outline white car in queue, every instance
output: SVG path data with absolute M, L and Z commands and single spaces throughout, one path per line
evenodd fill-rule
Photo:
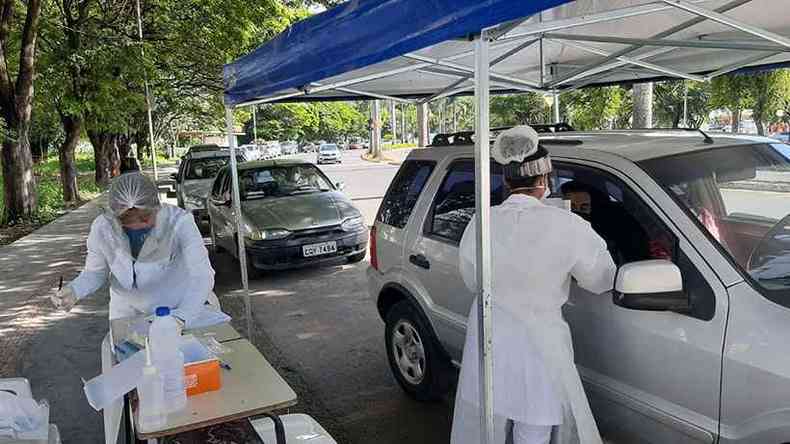
M 569 302 L 562 309 L 572 332 L 575 359 L 600 428 L 625 443 L 750 443 L 781 444 L 790 442 L 790 277 L 790 146 L 771 139 L 727 134 L 706 135 L 698 131 L 657 130 L 645 131 L 560 132 L 540 139 L 553 157 L 552 187 L 557 198 L 581 192 L 589 195 L 589 223 L 606 241 L 619 269 L 614 291 L 601 295 L 590 294 L 571 282 Z M 410 152 L 386 193 L 371 232 L 368 288 L 385 323 L 385 347 L 394 377 L 406 392 L 417 399 L 438 399 L 451 389 L 451 363 L 460 364 L 467 326 L 467 316 L 475 295 L 465 286 L 458 269 L 458 243 L 475 209 L 474 147 L 460 137 L 446 138 L 447 144 Z M 501 169 L 492 163 L 491 200 L 495 206 L 505 198 Z
M 342 155 L 339 148 L 337 144 L 330 143 L 326 143 L 319 146 L 317 151 L 316 164 L 331 163 L 342 163 Z

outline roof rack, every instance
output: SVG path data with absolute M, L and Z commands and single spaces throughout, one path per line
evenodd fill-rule
M 468 130 L 451 133 L 441 133 L 434 136 L 432 142 L 429 146 L 433 147 L 459 145 L 474 145 L 474 131 Z M 565 122 L 550 124 L 532 124 L 530 125 L 538 134 L 549 134 L 575 131 L 575 129 Z M 491 138 L 493 139 L 500 132 L 513 128 L 512 126 L 497 127 L 490 128 Z
M 703 137 L 703 143 L 707 144 L 711 144 L 715 143 L 714 139 L 707 134 L 706 132 L 699 128 L 635 128 L 632 130 L 641 131 L 675 131 L 692 132 L 696 132 L 700 133 Z

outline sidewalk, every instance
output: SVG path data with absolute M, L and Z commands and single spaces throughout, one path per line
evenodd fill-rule
M 58 425 L 64 443 L 103 442 L 102 416 L 89 406 L 82 391 L 81 376 L 87 379 L 100 373 L 99 345 L 108 328 L 108 293 L 105 289 L 76 306 L 74 310 L 67 314 L 55 311 L 48 297 L 57 286 L 61 274 L 66 282 L 74 278 L 81 269 L 86 249 L 85 243 L 91 222 L 99 212 L 100 197 L 65 215 L 27 236 L 0 248 L 0 351 L 0 377 L 25 377 L 30 380 L 35 398 L 48 400 L 51 408 L 50 420 Z

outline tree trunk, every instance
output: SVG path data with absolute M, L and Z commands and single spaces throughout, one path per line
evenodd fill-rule
M 736 109 L 732 111 L 732 124 L 731 122 L 732 133 L 738 133 L 740 130 L 740 123 L 742 110 L 740 109 Z
M 75 158 L 75 150 L 78 143 L 82 128 L 83 122 L 81 117 L 77 116 L 62 116 L 62 121 L 65 137 L 63 142 L 59 148 L 59 158 L 61 179 L 63 191 L 63 198 L 65 203 L 77 203 L 80 199 L 77 181 L 78 172 L 76 167 Z
M 633 86 L 633 121 L 632 128 L 652 128 L 653 87 L 653 83 L 641 83 Z
M 760 136 L 764 136 L 766 135 L 764 123 L 761 119 L 757 118 L 754 118 L 755 125 Z
M 4 205 L 2 217 L 3 222 L 32 217 L 35 213 L 37 208 L 36 180 L 33 172 L 33 162 L 29 139 L 29 122 L 17 123 L 17 128 L 12 128 L 7 119 L 9 133 L 16 133 L 16 138 L 6 138 L 2 144 L 2 165 L 4 192 Z
M 112 136 L 106 133 L 101 133 L 89 130 L 88 135 L 94 150 L 95 168 L 95 181 L 97 185 L 102 188 L 108 187 L 112 176 L 112 165 L 110 156 L 112 143 Z

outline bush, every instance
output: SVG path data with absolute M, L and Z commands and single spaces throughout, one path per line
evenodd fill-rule
M 37 181 L 38 201 L 38 213 L 31 222 L 42 225 L 50 222 L 59 216 L 67 209 L 63 200 L 62 188 L 59 171 L 59 162 L 57 158 L 51 158 L 34 166 L 34 172 Z M 79 174 L 77 179 L 79 192 L 82 199 L 87 200 L 95 198 L 101 191 L 95 183 L 93 155 L 89 154 L 77 154 L 76 164 Z M 4 208 L 4 198 L 2 176 L 0 171 L 0 215 Z

